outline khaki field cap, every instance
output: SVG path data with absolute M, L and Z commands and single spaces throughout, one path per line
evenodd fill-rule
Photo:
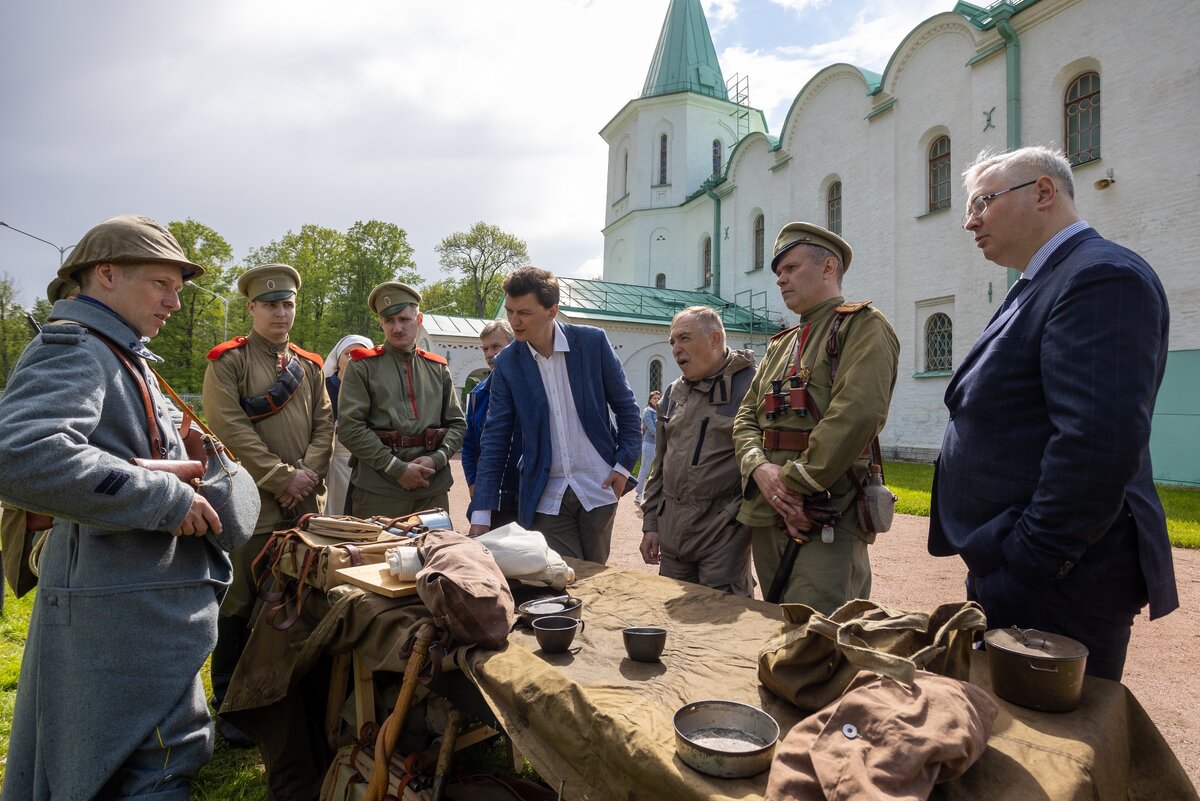
M 368 304 L 370 309 L 379 317 L 385 317 L 395 314 L 409 305 L 419 305 L 421 298 L 419 291 L 409 285 L 397 282 L 386 282 L 375 287 L 369 295 Z
M 81 270 L 102 263 L 126 264 L 166 263 L 181 266 L 184 282 L 198 277 L 204 273 L 203 267 L 188 260 L 178 242 L 167 229 L 148 217 L 132 215 L 121 215 L 107 220 L 89 230 L 77 244 L 69 257 L 58 271 L 58 277 L 68 281 L 76 281 L 76 276 Z
M 302 283 L 299 273 L 293 267 L 283 264 L 267 264 L 252 268 L 241 275 L 237 283 L 238 292 L 250 300 L 267 302 L 280 300 L 296 294 Z
M 61 300 L 69 298 L 78 293 L 80 288 L 75 282 L 66 280 L 56 276 L 47 287 L 47 298 L 51 304 Z
M 773 272 L 777 272 L 777 263 L 782 256 L 793 247 L 800 244 L 816 245 L 825 248 L 841 258 L 843 272 L 848 271 L 852 256 L 852 250 L 849 244 L 839 236 L 819 226 L 805 222 L 790 222 L 780 230 L 775 243 L 771 265 Z

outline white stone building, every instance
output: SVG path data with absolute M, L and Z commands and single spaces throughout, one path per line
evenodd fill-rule
M 604 276 L 607 280 L 706 292 L 790 321 L 765 266 L 776 231 L 789 220 L 807 219 L 839 230 L 856 251 L 844 288 L 848 299 L 871 299 L 892 320 L 902 344 L 900 376 L 883 442 L 893 455 L 928 459 L 936 454 L 947 417 L 942 399 L 950 374 L 1002 299 L 1011 277 L 981 257 L 961 227 L 961 172 L 979 151 L 1039 143 L 1065 147 L 1076 157 L 1077 200 L 1082 216 L 1104 235 L 1137 250 L 1157 269 L 1171 300 L 1172 326 L 1168 372 L 1156 409 L 1153 448 L 1157 479 L 1200 484 L 1200 225 L 1200 169 L 1196 150 L 1199 18 L 1194 0 L 1168 0 L 1137 6 L 1115 0 L 1015 0 L 982 8 L 963 2 L 917 26 L 900 44 L 881 76 L 847 64 L 830 64 L 799 90 L 777 138 L 769 135 L 760 113 L 726 93 L 699 0 L 672 0 L 643 93 L 618 112 L 600 133 L 610 145 Z

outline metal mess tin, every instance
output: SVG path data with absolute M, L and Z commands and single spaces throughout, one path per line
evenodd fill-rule
M 674 714 L 677 754 L 685 764 L 704 774 L 722 778 L 743 778 L 756 775 L 770 767 L 779 735 L 779 727 L 775 720 L 761 709 L 737 702 L 717 700 L 708 700 L 686 704 Z
M 1082 643 L 1062 635 L 1015 627 L 989 630 L 985 635 L 993 691 L 1000 698 L 1023 707 L 1050 712 L 1067 712 L 1078 708 L 1081 699 L 1088 649 Z

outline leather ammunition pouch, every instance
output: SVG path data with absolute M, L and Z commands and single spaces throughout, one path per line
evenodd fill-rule
M 304 368 L 299 358 L 292 358 L 282 371 L 276 383 L 262 395 L 253 397 L 240 399 L 240 405 L 252 422 L 258 422 L 279 413 L 296 394 L 305 376 Z
M 789 431 L 774 429 L 763 429 L 763 450 L 778 450 L 803 451 L 808 448 L 809 432 L 803 431 Z

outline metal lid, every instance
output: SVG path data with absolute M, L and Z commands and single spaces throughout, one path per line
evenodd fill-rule
M 1080 642 L 1064 635 L 1043 632 L 1033 629 L 1021 629 L 1014 626 L 1006 629 L 994 629 L 986 632 L 984 639 L 987 646 L 1019 655 L 1054 660 L 1077 660 L 1088 656 L 1088 649 Z

